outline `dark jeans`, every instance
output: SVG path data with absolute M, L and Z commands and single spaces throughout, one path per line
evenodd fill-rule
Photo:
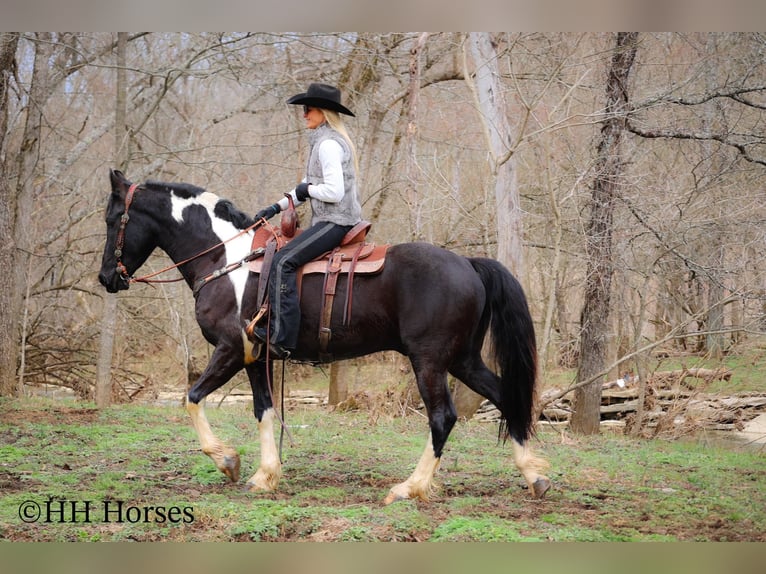
M 295 349 L 298 337 L 301 315 L 297 284 L 297 271 L 300 266 L 337 247 L 352 226 L 342 226 L 327 222 L 319 222 L 304 231 L 275 254 L 271 268 L 268 288 L 271 311 L 271 328 L 270 341 L 290 350 Z

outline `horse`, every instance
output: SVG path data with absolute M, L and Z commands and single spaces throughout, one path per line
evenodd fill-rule
M 396 351 L 409 358 L 428 418 L 429 434 L 424 451 L 410 476 L 390 489 L 383 504 L 405 499 L 429 500 L 444 447 L 458 416 L 447 383 L 448 372 L 496 406 L 501 414 L 500 437 L 511 440 L 514 461 L 534 498 L 543 498 L 552 482 L 542 473 L 549 463 L 533 453 L 528 441 L 534 433 L 534 406 L 537 356 L 533 322 L 520 284 L 506 268 L 493 259 L 462 256 L 428 243 L 416 242 L 391 245 L 381 273 L 355 276 L 352 285 L 354 312 L 347 326 L 333 313 L 329 351 L 334 359 L 348 359 L 382 351 Z M 196 319 L 206 340 L 214 347 L 209 363 L 187 394 L 186 406 L 203 451 L 234 484 L 240 480 L 240 456 L 214 434 L 204 412 L 204 399 L 244 368 L 250 381 L 260 441 L 260 465 L 244 487 L 251 491 L 274 491 L 283 472 L 274 432 L 275 420 L 280 420 L 271 399 L 270 378 L 273 360 L 259 355 L 245 328 L 257 311 L 258 276 L 240 263 L 251 251 L 254 221 L 227 200 L 192 184 L 151 181 L 133 185 L 121 171 L 110 170 L 111 191 L 106 210 L 106 240 L 98 281 L 113 294 L 140 280 L 133 276 L 157 247 L 169 256 L 190 288 L 194 290 Z M 300 336 L 291 360 L 318 363 L 322 360 L 317 336 L 323 295 L 323 275 L 304 275 L 302 284 Z M 480 354 L 488 330 L 492 340 L 491 351 L 499 373 L 488 369 Z M 338 294 L 347 289 L 347 279 L 337 279 Z M 231 270 L 210 281 L 224 267 Z

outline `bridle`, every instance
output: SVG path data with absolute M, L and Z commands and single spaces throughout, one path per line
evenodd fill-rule
M 233 236 L 210 247 L 184 260 L 154 272 L 137 278 L 130 276 L 121 258 L 123 251 L 125 239 L 125 231 L 127 224 L 130 219 L 129 212 L 135 193 L 139 188 L 139 184 L 131 184 L 125 196 L 125 209 L 120 219 L 120 226 L 117 233 L 114 253 L 116 260 L 116 271 L 127 284 L 140 282 L 145 283 L 168 283 L 182 281 L 183 277 L 172 279 L 152 279 L 158 275 L 177 268 L 206 254 L 247 233 L 256 227 L 266 223 L 265 219 L 259 220 Z M 200 280 L 200 287 L 211 280 L 228 273 L 261 254 L 252 252 L 241 261 L 230 264 L 223 269 L 216 271 Z
M 128 273 L 126 266 L 122 262 L 121 258 L 124 245 L 125 235 L 125 229 L 130 218 L 129 214 L 129 210 L 132 203 L 135 192 L 139 184 L 131 184 L 125 198 L 125 209 L 120 219 L 120 226 L 117 235 L 114 254 L 116 259 L 116 271 L 123 280 L 129 283 L 133 280 Z

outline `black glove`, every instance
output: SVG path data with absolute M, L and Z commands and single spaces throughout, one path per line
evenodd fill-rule
M 310 184 L 305 182 L 297 185 L 295 189 L 296 195 L 297 200 L 302 202 L 307 200 L 310 196 L 309 193 L 308 188 Z
M 281 211 L 281 207 L 276 203 L 264 209 L 263 209 L 256 214 L 254 218 L 256 221 L 260 221 L 262 218 L 267 220 L 273 217 Z

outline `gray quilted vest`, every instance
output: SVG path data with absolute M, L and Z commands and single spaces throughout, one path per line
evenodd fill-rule
M 309 138 L 310 148 L 307 170 L 307 181 L 312 184 L 324 183 L 321 164 L 318 151 L 320 143 L 328 139 L 332 139 L 338 142 L 343 150 L 342 168 L 344 179 L 344 198 L 338 203 L 328 203 L 311 197 L 312 215 L 312 225 L 318 222 L 326 221 L 345 226 L 354 225 L 361 220 L 361 207 L 357 193 L 356 176 L 353 156 L 349 146 L 343 137 L 326 123 L 312 130 Z

